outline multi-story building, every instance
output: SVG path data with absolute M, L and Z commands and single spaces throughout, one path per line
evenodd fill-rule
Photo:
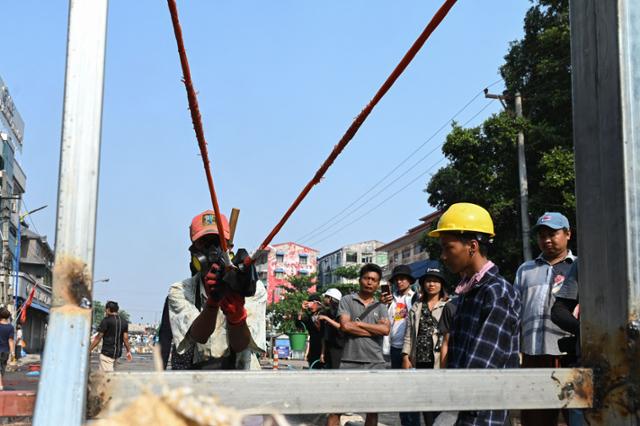
M 344 266 L 360 266 L 367 263 L 375 263 L 383 268 L 387 263 L 387 253 L 378 249 L 385 244 L 377 240 L 373 240 L 347 245 L 342 247 L 334 251 L 322 256 L 318 260 L 318 284 L 320 289 L 328 288 L 332 284 L 345 284 L 358 282 L 357 281 L 340 277 L 335 273 L 337 268 Z
M 52 296 L 51 288 L 52 282 L 52 272 L 54 260 L 54 253 L 45 236 L 38 235 L 23 224 L 21 231 L 20 258 L 17 295 L 18 306 L 22 306 L 35 286 L 34 297 L 27 310 L 26 321 L 23 325 L 23 338 L 26 343 L 26 351 L 31 352 L 40 352 L 43 348 Z
M 429 259 L 429 253 L 421 246 L 420 241 L 426 232 L 431 229 L 433 223 L 438 220 L 443 212 L 437 211 L 419 219 L 422 223 L 419 225 L 409 229 L 406 234 L 378 248 L 378 250 L 388 253 L 388 266 L 383 271 L 383 278 L 389 277 L 394 267 L 401 264 L 411 264 Z
M 269 246 L 269 252 L 268 257 L 263 259 L 256 264 L 256 269 L 261 280 L 267 287 L 267 302 L 271 303 L 279 301 L 285 291 L 284 288 L 290 288 L 289 277 L 300 275 L 310 275 L 316 273 L 318 251 L 314 249 L 292 242 L 274 244 Z M 315 286 L 309 290 L 315 291 Z
M 12 286 L 13 281 L 12 274 L 15 268 L 19 221 L 20 199 L 26 188 L 26 176 L 15 157 L 17 152 L 21 152 L 23 143 L 24 123 L 14 104 L 8 89 L 0 77 L 0 141 L 1 145 L 0 160 L 0 236 L 2 243 L 0 254 L 1 258 L 0 265 L 0 304 L 11 307 L 15 295 Z

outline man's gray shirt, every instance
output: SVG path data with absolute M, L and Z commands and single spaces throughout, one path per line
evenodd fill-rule
M 374 336 L 370 337 L 345 334 L 346 340 L 343 352 L 342 361 L 366 363 L 373 363 L 384 362 L 382 347 L 383 343 L 383 336 Z M 338 318 L 345 314 L 349 316 L 353 321 L 363 313 L 366 307 L 358 295 L 354 293 L 343 297 L 340 302 L 337 314 Z M 364 318 L 360 318 L 361 322 L 372 324 L 376 324 L 383 319 L 388 319 L 388 312 L 386 304 L 380 304 Z

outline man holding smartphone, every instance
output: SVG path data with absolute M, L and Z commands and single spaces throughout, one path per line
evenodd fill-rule
M 393 294 L 389 285 L 385 286 L 381 286 L 381 301 L 388 304 L 388 314 L 391 328 L 389 336 L 384 338 L 389 340 L 385 344 L 385 348 L 390 356 L 392 369 L 402 369 L 402 352 L 407 325 L 408 315 L 416 298 L 416 293 L 412 290 L 411 285 L 417 280 L 413 277 L 410 266 L 402 264 L 394 267 L 389 281 L 395 288 Z M 419 418 L 413 413 L 400 413 L 401 426 L 411 426 L 415 424 L 416 418 L 419 425 Z

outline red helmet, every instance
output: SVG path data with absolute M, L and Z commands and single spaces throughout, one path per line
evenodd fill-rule
M 205 235 L 212 234 L 220 235 L 218 226 L 216 222 L 214 210 L 206 210 L 193 218 L 190 227 L 190 237 L 192 242 L 193 242 Z M 230 237 L 230 229 L 227 217 L 225 215 L 221 214 L 222 227 L 225 239 L 228 240 Z

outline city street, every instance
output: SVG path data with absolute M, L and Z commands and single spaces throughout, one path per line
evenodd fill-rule
M 17 370 L 13 368 L 5 374 L 5 389 L 10 390 L 20 390 L 37 391 L 38 382 L 39 376 L 30 374 L 29 366 L 34 365 L 40 362 L 40 355 L 29 355 L 20 361 Z M 153 369 L 153 360 L 151 354 L 142 354 L 133 356 L 133 361 L 127 362 L 122 357 L 118 367 L 118 371 L 149 371 Z M 324 425 L 326 421 L 326 415 L 298 415 L 294 416 L 285 416 L 291 425 Z M 342 416 L 342 424 L 347 425 L 356 426 L 364 424 L 363 415 L 349 413 Z M 281 360 L 279 368 L 284 369 L 302 370 L 306 368 L 306 361 L 292 360 Z M 400 425 L 397 413 L 381 413 L 379 420 L 379 425 L 386 425 L 390 426 Z M 92 353 L 91 360 L 91 370 L 94 371 L 99 368 L 99 355 L 96 353 Z M 269 371 L 272 367 L 270 358 L 262 363 L 264 369 Z

